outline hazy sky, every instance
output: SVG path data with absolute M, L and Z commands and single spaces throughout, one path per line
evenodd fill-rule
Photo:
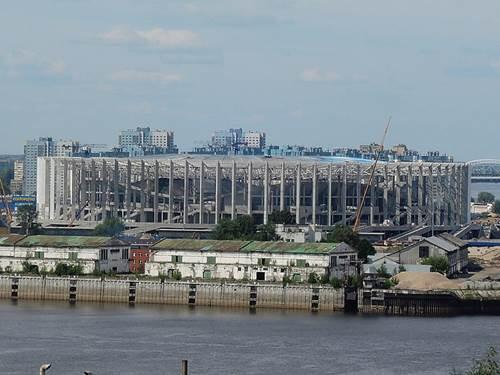
M 85 143 L 116 144 L 118 130 L 142 125 L 175 130 L 177 144 L 185 150 L 208 138 L 214 129 L 233 127 L 266 130 L 269 143 L 333 146 L 355 146 L 380 139 L 388 116 L 393 115 L 393 125 L 386 143 L 405 143 L 418 150 L 438 149 L 464 159 L 500 156 L 500 0 L 343 1 L 331 0 L 213 0 L 187 1 L 161 0 L 20 0 L 2 2 L 0 12 L 0 154 L 21 152 L 25 139 L 51 135 L 57 138 L 73 138 Z

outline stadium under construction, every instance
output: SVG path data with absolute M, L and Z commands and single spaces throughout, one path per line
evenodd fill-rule
M 365 193 L 366 197 L 361 214 L 361 224 L 366 225 L 460 225 L 469 222 L 469 202 L 470 180 L 469 166 L 463 163 L 381 162 L 375 167 L 372 161 L 326 157 L 322 158 L 283 158 L 175 155 L 170 157 L 132 159 L 43 157 L 38 159 L 37 182 L 37 204 L 41 220 L 65 223 L 99 222 L 108 217 L 119 217 L 128 222 L 182 224 L 216 224 L 226 218 L 234 218 L 240 215 L 252 215 L 257 223 L 267 223 L 270 214 L 276 210 L 290 210 L 298 224 L 333 225 L 339 223 L 352 223 Z M 373 179 L 369 179 L 374 167 Z

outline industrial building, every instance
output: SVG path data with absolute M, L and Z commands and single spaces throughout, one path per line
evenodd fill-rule
M 128 159 L 44 157 L 38 159 L 38 175 L 37 202 L 41 220 L 68 222 L 75 220 L 95 223 L 112 216 L 122 218 L 128 222 L 203 224 L 216 224 L 225 218 L 235 218 L 239 215 L 252 215 L 257 223 L 267 223 L 269 214 L 276 210 L 289 210 L 295 217 L 297 224 L 333 225 L 339 223 L 352 223 L 366 192 L 361 218 L 362 225 L 459 225 L 469 222 L 470 173 L 468 164 L 459 163 L 387 162 L 379 163 L 373 172 L 373 161 L 328 157 L 284 158 L 172 155 L 159 158 L 134 158 Z
M 242 241 L 190 240 L 183 239 L 178 240 L 167 239 L 159 242 L 152 247 L 152 254 L 145 268 L 145 274 L 152 276 L 159 276 L 164 275 L 171 278 L 177 275 L 198 279 L 223 279 L 269 281 L 275 281 L 280 282 L 286 277 L 298 282 L 308 280 L 311 272 L 320 277 L 324 276 L 340 278 L 357 275 L 357 251 L 344 243 L 339 244 L 331 243 L 313 243 L 303 244 L 280 242 Z
M 38 271 L 53 272 L 58 264 L 81 265 L 83 274 L 87 274 L 97 271 L 123 273 L 129 272 L 129 245 L 122 241 L 108 237 L 78 236 L 56 236 L 34 235 L 30 236 L 16 235 L 0 236 L 0 267 L 2 271 L 17 272 L 23 271 L 23 265 L 27 262 L 37 267 Z

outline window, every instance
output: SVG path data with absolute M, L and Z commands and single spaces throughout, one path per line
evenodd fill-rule
M 77 261 L 78 259 L 78 253 L 76 252 L 69 252 L 68 255 L 68 259 L 71 261 Z
M 281 273 L 285 273 L 286 271 L 286 269 L 284 268 L 282 268 L 280 269 Z
M 241 271 L 241 267 L 238 267 L 237 270 L 240 271 Z
M 419 258 L 428 258 L 429 256 L 429 247 L 427 246 L 420 246 L 419 249 Z
M 351 255 L 350 258 L 350 263 L 353 264 L 356 262 L 356 257 L 355 255 Z
M 297 259 L 296 262 L 296 266 L 299 267 L 306 267 L 306 263 L 305 259 Z
M 108 260 L 108 250 L 106 249 L 101 249 L 100 252 L 100 260 Z
M 123 260 L 127 260 L 129 258 L 128 253 L 128 249 L 122 249 L 121 255 L 121 259 Z
M 332 256 L 331 258 L 331 262 L 332 266 L 335 266 L 333 267 L 337 266 L 337 258 L 336 256 Z
M 172 263 L 182 263 L 182 256 L 176 255 L 172 255 Z
M 258 265 L 261 266 L 269 266 L 270 264 L 270 260 L 271 262 L 270 258 L 259 258 L 258 261 Z
M 216 264 L 216 257 L 212 256 L 208 256 L 207 259 L 207 264 Z
M 44 259 L 44 252 L 40 251 L 35 251 L 35 259 Z

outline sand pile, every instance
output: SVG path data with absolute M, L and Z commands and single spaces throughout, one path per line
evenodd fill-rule
M 398 280 L 398 284 L 394 287 L 397 289 L 428 290 L 459 289 L 459 283 L 448 279 L 442 274 L 435 272 L 402 272 L 394 276 Z

